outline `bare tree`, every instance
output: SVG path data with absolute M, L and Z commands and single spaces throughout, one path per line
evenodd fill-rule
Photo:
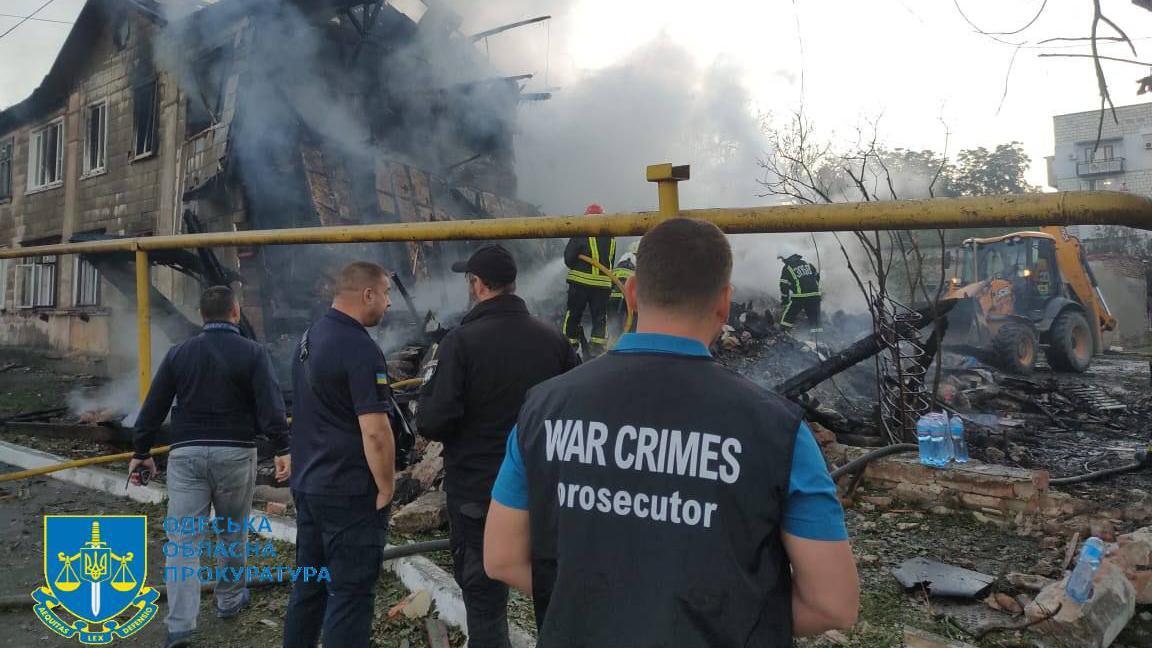
M 940 279 L 933 295 L 925 281 L 928 268 L 918 235 L 910 232 L 851 231 L 865 260 L 862 276 L 841 238 L 836 236 L 848 268 L 868 304 L 876 330 L 886 342 L 886 356 L 877 358 L 877 374 L 883 423 L 893 442 L 905 441 L 912 432 L 916 419 L 934 399 L 940 381 L 938 372 L 930 397 L 924 398 L 926 371 L 931 360 L 938 357 L 943 329 L 933 334 L 931 350 L 921 347 L 914 328 L 907 325 L 913 310 L 890 297 L 888 284 L 893 276 L 904 276 L 909 300 L 922 298 L 931 305 L 934 317 L 944 288 L 944 233 L 938 232 L 940 248 Z M 879 118 L 858 129 L 856 144 L 842 152 L 817 135 L 813 126 L 802 113 L 795 113 L 784 129 L 767 128 L 770 148 L 759 162 L 764 176 L 759 180 L 766 193 L 803 203 L 864 202 L 902 199 L 892 169 L 893 156 L 879 144 Z M 933 170 L 926 192 L 931 196 L 948 163 L 945 154 Z

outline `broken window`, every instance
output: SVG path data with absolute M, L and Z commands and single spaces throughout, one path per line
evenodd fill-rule
M 63 159 L 63 120 L 56 121 L 32 132 L 30 136 L 29 159 L 29 178 L 28 185 L 30 190 L 34 190 L 53 186 L 62 182 Z
M 98 306 L 100 302 L 100 277 L 99 272 L 95 266 L 87 260 L 81 257 L 77 260 L 75 273 L 74 288 L 74 303 L 76 307 L 91 306 Z
M 194 136 L 220 121 L 224 106 L 225 70 L 223 51 L 219 48 L 199 58 L 195 65 L 194 74 L 195 82 L 186 102 L 186 137 Z
M 101 102 L 88 107 L 85 122 L 85 149 L 83 174 L 88 175 L 103 172 L 105 168 L 107 132 L 107 102 Z
M 142 157 L 152 154 L 155 150 L 157 127 L 157 82 L 153 80 L 135 87 L 133 93 L 134 135 L 134 157 Z
M 6 140 L 0 140 L 0 200 L 12 197 L 12 168 L 14 143 L 11 138 Z
M 57 256 L 43 256 L 23 259 L 17 267 L 17 304 L 21 308 L 51 307 L 55 305 L 55 300 Z

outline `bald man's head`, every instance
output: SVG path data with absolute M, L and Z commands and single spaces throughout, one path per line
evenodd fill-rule
M 390 305 L 390 291 L 391 285 L 388 272 L 382 267 L 373 263 L 360 261 L 351 263 L 344 267 L 338 276 L 333 307 L 356 319 L 365 326 L 373 326 L 377 325 Z

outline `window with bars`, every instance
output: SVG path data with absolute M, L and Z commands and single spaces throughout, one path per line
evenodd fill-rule
M 17 267 L 17 303 L 20 308 L 55 307 L 56 295 L 56 280 L 57 256 L 44 256 L 23 259 Z
M 96 267 L 86 259 L 78 258 L 75 267 L 74 290 L 74 305 L 79 307 L 100 305 L 100 274 Z
M 85 148 L 83 170 L 84 175 L 99 173 L 105 170 L 106 158 L 107 124 L 107 102 L 99 102 L 88 107 L 86 112 L 85 127 Z
M 155 80 L 134 87 L 133 93 L 134 157 L 142 157 L 152 154 L 155 150 L 157 111 L 157 84 Z
M 30 136 L 29 157 L 29 174 L 28 185 L 30 190 L 39 189 L 56 185 L 62 182 L 63 160 L 63 120 L 59 120 L 33 131 Z
M 12 139 L 0 140 L 0 200 L 12 197 L 12 170 L 14 143 Z

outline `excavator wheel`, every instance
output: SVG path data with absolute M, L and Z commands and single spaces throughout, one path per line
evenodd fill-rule
M 993 340 L 992 345 L 997 361 L 1003 369 L 1011 373 L 1024 374 L 1031 374 L 1035 368 L 1038 346 L 1037 335 L 1032 327 L 1024 324 L 1010 323 L 1004 325 Z
M 1093 343 L 1092 332 L 1084 315 L 1076 310 L 1064 310 L 1053 322 L 1049 331 L 1049 344 L 1046 350 L 1046 356 L 1052 369 L 1059 371 L 1082 373 L 1088 369 L 1093 355 Z

